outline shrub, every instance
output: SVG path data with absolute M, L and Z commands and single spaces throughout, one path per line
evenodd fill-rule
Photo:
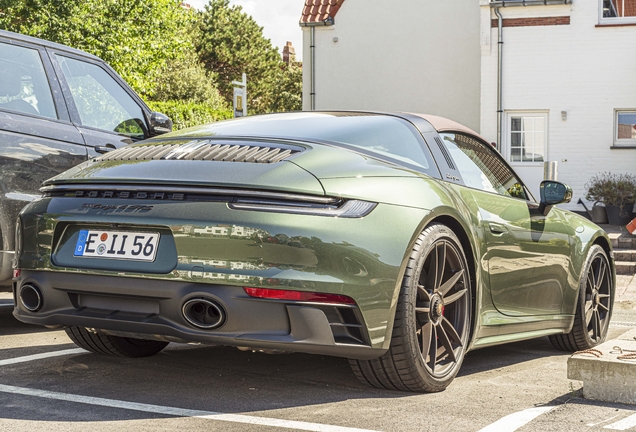
M 215 109 L 209 105 L 193 103 L 185 103 L 176 101 L 160 102 L 151 102 L 147 102 L 151 109 L 168 115 L 172 119 L 174 126 L 174 130 L 178 130 L 193 126 L 214 122 L 231 118 L 233 113 L 229 110 L 225 110 Z
M 629 174 L 616 174 L 608 172 L 605 172 L 594 175 L 586 185 L 588 190 L 586 198 L 597 203 L 602 203 L 619 207 L 622 209 L 626 204 L 633 204 L 636 198 L 636 176 Z

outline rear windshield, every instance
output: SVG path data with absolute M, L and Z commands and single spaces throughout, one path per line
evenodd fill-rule
M 326 141 L 376 155 L 383 159 L 428 172 L 432 165 L 430 155 L 420 134 L 411 124 L 401 118 L 381 115 L 350 113 L 292 113 L 258 116 L 215 123 L 184 132 L 186 136 L 198 135 L 203 136 L 251 136 L 287 138 L 314 141 Z

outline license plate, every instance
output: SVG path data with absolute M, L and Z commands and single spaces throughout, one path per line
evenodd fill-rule
M 148 261 L 154 261 L 160 236 L 159 233 L 135 232 L 105 231 L 97 230 L 80 230 L 75 249 L 74 256 L 79 257 L 101 258 L 125 260 Z

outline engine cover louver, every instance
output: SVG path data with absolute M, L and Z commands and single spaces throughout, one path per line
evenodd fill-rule
M 173 160 L 221 161 L 230 162 L 267 163 L 274 163 L 282 161 L 300 152 L 299 148 L 272 147 L 241 144 L 215 143 L 207 140 L 201 141 L 196 140 L 183 144 L 167 144 L 134 146 L 121 148 L 94 159 L 96 162 L 109 161 L 116 161 Z

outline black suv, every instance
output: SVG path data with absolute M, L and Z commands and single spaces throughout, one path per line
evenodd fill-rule
M 95 156 L 142 139 L 168 132 L 172 129 L 172 120 L 160 113 L 152 112 L 140 98 L 109 65 L 99 58 L 76 49 L 35 38 L 0 30 L 0 291 L 10 286 L 13 255 L 15 222 L 18 214 L 25 204 L 39 196 L 38 190 L 43 181 Z

